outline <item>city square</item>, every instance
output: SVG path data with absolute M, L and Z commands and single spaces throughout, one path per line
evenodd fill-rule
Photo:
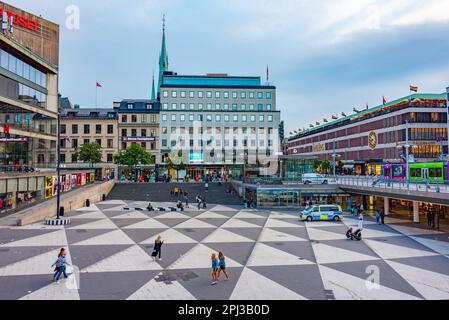
M 1 291 L 0 299 L 70 299 L 191 300 L 277 300 L 406 299 L 448 299 L 449 295 L 449 233 L 411 227 L 401 220 L 378 226 L 373 219 L 365 221 L 364 238 L 361 242 L 348 240 L 344 237 L 347 227 L 357 225 L 357 218 L 349 216 L 344 218 L 342 223 L 328 222 L 302 222 L 294 212 L 244 209 L 240 206 L 212 205 L 198 211 L 194 204 L 182 211 L 147 211 L 145 202 L 109 200 L 87 208 L 81 208 L 70 214 L 71 224 L 67 226 L 44 226 L 40 223 L 22 227 L 1 227 L 0 254 L 0 279 L 1 287 L 10 289 Z M 67 248 L 69 262 L 76 267 L 76 272 L 60 283 L 51 283 L 51 265 L 60 247 Z M 210 285 L 210 253 L 222 251 L 226 254 L 230 280 L 225 282 L 223 277 L 215 287 Z M 161 261 L 152 261 L 151 254 L 156 235 L 161 235 L 164 242 Z M 153 203 L 154 207 L 171 208 L 175 203 Z M 379 286 L 368 277 L 378 271 Z
M 343 0 L 310 2 L 290 0 L 276 1 L 137 1 L 120 5 L 82 0 L 42 1 L 0 0 L 0 301 L 48 300 L 177 302 L 178 315 L 213 317 L 210 305 L 222 301 L 242 313 L 257 310 L 270 316 L 270 303 L 305 301 L 416 301 L 449 300 L 449 65 L 444 54 L 449 48 L 444 40 L 449 30 L 449 3 L 444 0 L 373 1 Z

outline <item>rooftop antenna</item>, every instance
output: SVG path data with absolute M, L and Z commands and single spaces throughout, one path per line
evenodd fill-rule
M 165 21 L 166 23 L 165 12 L 163 15 L 163 20 L 162 18 L 163 24 L 163 31 L 165 31 Z

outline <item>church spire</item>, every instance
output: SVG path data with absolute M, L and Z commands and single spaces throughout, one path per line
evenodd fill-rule
M 156 99 L 155 88 L 155 82 L 154 71 L 153 69 L 152 84 L 152 88 L 151 99 L 154 100 Z
M 158 88 L 157 92 L 160 93 L 160 88 L 162 84 L 162 80 L 164 72 L 168 70 L 168 65 L 169 65 L 168 61 L 168 57 L 166 48 L 165 31 L 165 13 L 163 16 L 163 30 L 162 43 L 159 61 L 159 71 Z

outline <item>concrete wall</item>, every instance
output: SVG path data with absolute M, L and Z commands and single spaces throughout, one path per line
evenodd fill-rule
M 91 204 L 100 202 L 103 194 L 108 195 L 114 186 L 115 182 L 116 181 L 112 180 L 103 183 L 95 184 L 76 190 L 61 195 L 61 205 L 65 210 L 65 218 L 70 218 L 69 212 L 81 208 L 85 206 L 85 200 L 89 199 Z M 56 197 L 49 200 L 14 214 L 18 226 L 22 226 L 46 220 L 47 219 L 56 217 Z

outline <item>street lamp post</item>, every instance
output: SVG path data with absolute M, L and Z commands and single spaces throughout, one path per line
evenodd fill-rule
M 406 143 L 404 147 L 406 148 L 406 177 L 407 189 L 408 191 L 410 186 L 409 184 L 410 180 L 409 173 L 409 147 L 410 149 L 409 140 L 409 122 L 410 121 L 406 120 Z
M 61 187 L 60 174 L 60 113 L 61 111 L 58 107 L 57 124 L 57 205 L 56 210 L 57 210 L 56 214 L 57 220 L 60 220 L 60 191 Z

